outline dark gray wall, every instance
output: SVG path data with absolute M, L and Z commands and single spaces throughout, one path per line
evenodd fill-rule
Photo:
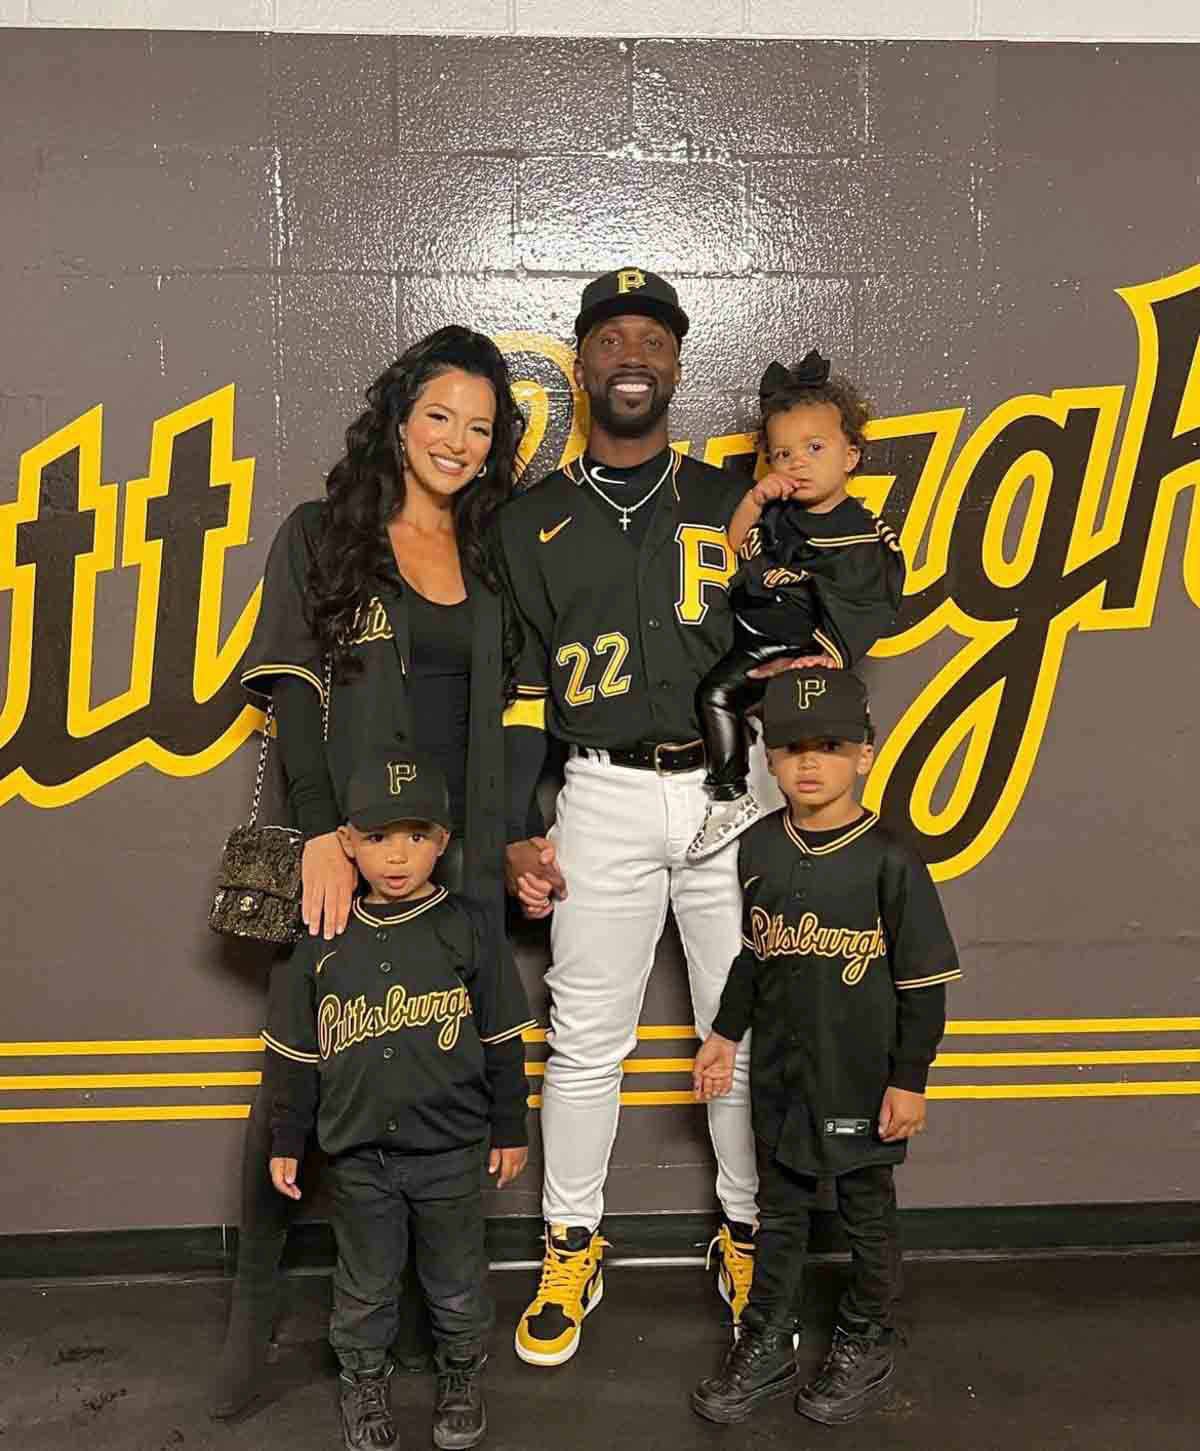
M 1200 245 L 1195 51 L 1187 47 L 418 39 L 5 31 L 1 96 L 0 618 L 12 661 L 0 738 L 7 913 L 0 1102 L 0 1230 L 217 1223 L 234 1217 L 240 1122 L 255 1070 L 265 964 L 210 937 L 203 918 L 220 840 L 246 803 L 254 755 L 233 670 L 270 536 L 294 501 L 317 494 L 363 386 L 413 337 L 450 320 L 506 335 L 520 373 L 550 406 L 535 471 L 555 465 L 568 437 L 572 403 L 562 364 L 582 279 L 614 264 L 671 273 L 694 320 L 673 428 L 696 451 L 750 426 L 753 388 L 764 362 L 818 345 L 871 392 L 884 423 L 869 486 L 919 566 L 900 635 L 868 668 L 881 724 L 895 732 L 870 788 L 889 820 L 915 832 L 940 877 L 968 975 L 953 991 L 946 1053 L 986 1056 L 934 1069 L 932 1125 L 904 1178 L 908 1203 L 941 1205 L 1194 1198 L 1200 1054 L 1194 883 L 1200 855 L 1191 767 L 1200 744 L 1191 656 L 1200 586 L 1200 535 L 1187 536 L 1200 478 Z M 712 1203 L 708 1153 L 697 1109 L 661 1102 L 626 1108 L 608 1197 L 611 1210 L 685 1210 Z M 668 944 L 645 1006 L 646 1024 L 686 1025 L 684 978 Z M 980 752 L 958 750 L 922 812 L 920 767 L 980 701 Z M 1003 478 L 1030 450 L 1048 492 L 1040 526 L 1027 487 L 1005 523 Z M 197 623 L 220 583 L 221 654 L 195 675 Z M 680 1093 L 687 1079 L 676 1072 L 629 1076 L 633 1093 Z M 539 1007 L 542 939 L 523 936 L 522 963 Z M 496 1210 L 537 1213 L 536 1169 Z M 638 1056 L 689 1057 L 687 1039 L 644 1041 Z M 137 595 L 159 568 L 141 539 L 164 539 L 159 600 Z M 1004 421 L 988 415 L 1020 395 L 1103 389 L 1015 404 Z M 151 462 L 155 421 L 180 439 Z M 82 604 L 96 569 L 95 639 Z M 220 461 L 232 410 L 232 454 L 254 472 Z M 228 555 L 211 548 L 233 510 Z

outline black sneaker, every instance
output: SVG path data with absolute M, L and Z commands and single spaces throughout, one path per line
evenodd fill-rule
M 392 1415 L 390 1396 L 390 1379 L 394 1366 L 389 1362 L 377 1370 L 356 1372 L 343 1368 L 340 1374 L 340 1401 L 344 1441 L 347 1451 L 385 1451 L 398 1445 L 398 1430 Z
M 882 1326 L 870 1325 L 855 1330 L 839 1326 L 835 1327 L 833 1341 L 825 1361 L 818 1373 L 796 1396 L 795 1409 L 801 1415 L 827 1425 L 835 1425 L 850 1422 L 886 1398 L 894 1370 L 894 1332 Z
M 433 1420 L 433 1443 L 443 1451 L 462 1451 L 477 1444 L 484 1436 L 486 1429 L 486 1413 L 480 1382 L 481 1374 L 486 1361 L 486 1354 L 479 1352 L 473 1355 L 453 1356 L 439 1356 L 437 1367 L 437 1395 Z
M 798 1380 L 792 1333 L 770 1330 L 748 1324 L 743 1316 L 740 1335 L 727 1353 L 718 1376 L 702 1380 L 691 1395 L 692 1408 L 705 1419 L 725 1424 L 743 1421 L 764 1401 L 792 1391 Z

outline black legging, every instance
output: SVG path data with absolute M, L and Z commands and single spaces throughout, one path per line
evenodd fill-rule
M 746 710 L 761 701 L 768 681 L 749 677 L 748 671 L 775 659 L 809 653 L 804 648 L 758 638 L 741 629 L 736 630 L 734 647 L 711 669 L 698 686 L 695 699 L 708 762 L 706 784 L 714 800 L 732 800 L 746 793 L 749 768 L 749 741 L 744 717 Z

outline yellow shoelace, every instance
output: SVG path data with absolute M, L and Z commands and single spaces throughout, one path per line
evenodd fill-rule
M 753 1253 L 743 1249 L 734 1241 L 727 1225 L 722 1225 L 710 1243 L 706 1260 L 706 1269 L 710 1267 L 714 1249 L 719 1250 L 724 1267 L 733 1285 L 735 1298 L 741 1298 L 748 1295 L 753 1280 L 754 1262 Z
M 608 1241 L 598 1238 L 592 1240 L 586 1248 L 578 1251 L 562 1251 L 548 1241 L 537 1298 L 570 1305 L 581 1305 L 582 1293 L 587 1281 L 600 1259 L 599 1250 L 608 1247 Z

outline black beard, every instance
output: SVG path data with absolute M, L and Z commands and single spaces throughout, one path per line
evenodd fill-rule
M 656 388 L 651 407 L 644 414 L 632 415 L 615 412 L 609 400 L 607 389 L 602 389 L 598 395 L 588 391 L 592 419 L 600 424 L 611 436 L 630 439 L 642 437 L 651 432 L 665 415 L 673 398 L 673 392 L 663 393 Z

